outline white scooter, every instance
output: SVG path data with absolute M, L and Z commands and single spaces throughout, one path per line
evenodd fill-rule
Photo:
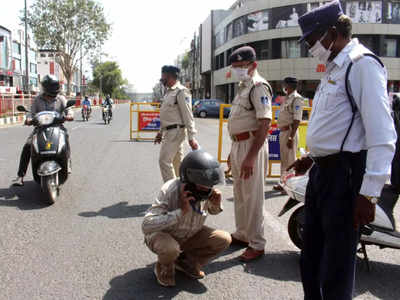
M 374 222 L 367 225 L 361 230 L 361 236 L 360 240 L 361 248 L 359 251 L 363 254 L 368 270 L 370 269 L 369 262 L 366 250 L 366 245 L 372 245 L 379 246 L 381 249 L 386 248 L 400 249 L 400 233 L 396 229 L 396 223 L 393 214 L 394 208 L 399 198 L 398 192 L 390 185 L 385 185 L 380 198 L 376 207 L 376 214 Z M 302 204 L 291 214 L 288 224 L 288 231 L 291 241 L 301 250 L 303 243 L 303 233 L 305 221 L 305 211 L 304 206 L 306 189 L 309 178 L 307 173 L 301 176 L 289 175 L 285 178 L 283 186 L 289 197 L 287 202 L 279 214 L 280 217 L 297 205 Z

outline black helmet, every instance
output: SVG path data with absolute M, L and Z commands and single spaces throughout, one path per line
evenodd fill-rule
M 43 90 L 43 92 L 47 95 L 52 97 L 56 97 L 60 91 L 61 89 L 60 83 L 56 76 L 51 75 L 47 75 L 42 79 L 41 83 Z
M 219 163 L 215 158 L 208 153 L 202 150 L 197 150 L 189 153 L 183 160 L 180 167 L 180 179 L 182 183 L 197 184 L 203 185 L 211 188 L 216 185 L 224 182 L 224 176 Z

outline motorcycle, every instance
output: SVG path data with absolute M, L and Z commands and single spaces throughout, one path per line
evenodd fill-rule
M 90 116 L 89 108 L 88 105 L 83 105 L 82 110 L 82 117 L 83 121 L 88 121 Z
M 111 119 L 110 108 L 107 106 L 103 106 L 102 114 L 103 118 L 105 124 L 110 124 Z
M 376 213 L 375 220 L 361 229 L 360 243 L 361 247 L 358 252 L 363 254 L 368 270 L 370 269 L 368 256 L 366 249 L 366 245 L 373 245 L 377 246 L 381 249 L 387 248 L 400 249 L 400 233 L 396 229 L 396 222 L 393 213 L 394 208 L 399 198 L 398 191 L 390 185 L 385 185 L 382 191 L 381 196 L 376 206 Z M 308 173 L 301 176 L 288 175 L 284 180 L 283 188 L 287 193 L 289 198 L 285 205 L 279 214 L 279 218 L 296 206 L 299 206 L 290 216 L 288 224 L 288 231 L 291 241 L 300 249 L 302 249 L 303 241 L 303 235 L 305 220 L 305 210 L 304 205 L 307 185 L 309 180 Z
M 31 150 L 31 157 L 32 171 L 35 182 L 40 184 L 42 192 L 46 195 L 46 202 L 54 205 L 60 193 L 60 185 L 64 184 L 68 177 L 68 172 L 69 162 L 67 143 L 67 133 L 60 127 L 64 121 L 64 117 L 56 111 L 42 111 L 33 116 L 32 124 L 35 127 L 32 139 Z M 18 106 L 17 110 L 24 113 L 30 112 L 23 106 Z M 67 101 L 66 109 L 75 105 L 75 100 Z

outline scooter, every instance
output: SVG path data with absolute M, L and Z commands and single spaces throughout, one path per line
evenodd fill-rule
M 34 179 L 41 187 L 42 192 L 45 194 L 47 203 L 51 204 L 55 203 L 60 193 L 60 185 L 64 184 L 68 177 L 68 166 L 70 162 L 68 157 L 67 134 L 61 127 L 64 121 L 64 117 L 56 111 L 43 111 L 36 114 L 33 118 L 32 122 L 35 127 L 31 147 L 31 155 L 32 171 Z M 18 106 L 17 110 L 24 113 L 30 112 L 23 106 Z M 75 105 L 75 101 L 72 100 L 67 102 L 66 109 Z
M 107 106 L 103 106 L 102 114 L 103 118 L 105 124 L 110 124 L 111 118 L 110 112 L 110 108 Z
M 375 220 L 361 229 L 361 234 L 360 243 L 361 247 L 358 252 L 363 254 L 368 270 L 370 269 L 369 261 L 366 249 L 366 245 L 374 245 L 383 249 L 385 248 L 400 249 L 400 233 L 396 229 L 396 222 L 393 213 L 394 208 L 399 198 L 399 193 L 392 185 L 385 185 L 382 191 L 381 196 L 376 206 L 376 213 Z M 289 198 L 285 205 L 279 214 L 279 218 L 296 206 L 299 206 L 290 216 L 288 224 L 288 231 L 291 241 L 300 249 L 302 249 L 303 241 L 303 235 L 305 220 L 305 210 L 304 205 L 307 185 L 309 180 L 308 173 L 299 177 L 292 174 L 288 175 L 284 180 L 283 187 L 288 194 Z
M 83 121 L 88 121 L 90 116 L 89 108 L 88 105 L 83 105 L 82 110 L 82 117 Z

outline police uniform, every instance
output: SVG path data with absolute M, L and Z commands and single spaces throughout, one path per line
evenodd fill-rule
M 166 92 L 164 96 L 160 110 L 160 114 L 161 132 L 163 136 L 163 140 L 160 151 L 159 163 L 163 181 L 166 182 L 179 176 L 179 169 L 184 153 L 184 142 L 187 132 L 188 140 L 192 140 L 196 132 L 192 110 L 192 99 L 189 90 L 178 81 L 174 86 L 167 88 Z
M 306 194 L 304 238 L 301 262 L 301 273 L 305 295 L 305 299 L 332 299 L 351 300 L 354 285 L 356 250 L 360 233 L 354 229 L 354 219 L 355 201 L 358 195 L 378 197 L 390 173 L 390 169 L 395 147 L 396 135 L 390 113 L 387 91 L 387 71 L 376 59 L 362 55 L 371 52 L 356 40 L 352 39 L 333 60 L 328 62 L 326 71 L 315 94 L 312 114 L 308 125 L 307 143 L 311 156 L 315 162 L 310 172 Z M 302 16 L 299 21 L 303 34 L 303 39 L 316 30 L 334 26 L 343 12 L 339 1 L 333 1 Z M 357 109 L 353 115 L 351 103 L 345 88 L 345 75 L 350 63 L 353 63 L 348 82 Z
M 232 175 L 234 179 L 234 203 L 236 230 L 232 235 L 233 238 L 244 242 L 248 242 L 250 247 L 258 251 L 264 251 L 266 241 L 264 237 L 264 180 L 266 143 L 259 151 L 253 167 L 253 175 L 246 180 L 240 177 L 241 168 L 242 164 L 254 142 L 254 132 L 259 129 L 258 119 L 272 119 L 271 95 L 269 89 L 264 85 L 268 82 L 258 74 L 256 69 L 251 80 L 239 83 L 238 92 L 233 102 L 231 111 L 228 122 L 228 129 L 232 142 L 230 157 L 232 170 Z M 231 61 L 235 61 L 235 55 L 240 55 L 245 57 L 245 53 L 239 52 L 232 53 Z
M 291 134 L 293 126 L 294 121 L 296 120 L 301 122 L 304 102 L 303 98 L 296 90 L 287 96 L 284 102 L 281 106 L 278 121 L 278 127 L 280 131 L 279 139 L 280 143 L 281 171 L 281 183 L 287 174 L 286 168 L 293 164 L 296 159 L 297 150 L 298 144 L 298 131 L 293 139 L 293 144 L 292 148 L 288 148 L 287 144 Z M 285 79 L 285 82 L 290 83 L 294 83 L 294 78 L 289 79 Z

